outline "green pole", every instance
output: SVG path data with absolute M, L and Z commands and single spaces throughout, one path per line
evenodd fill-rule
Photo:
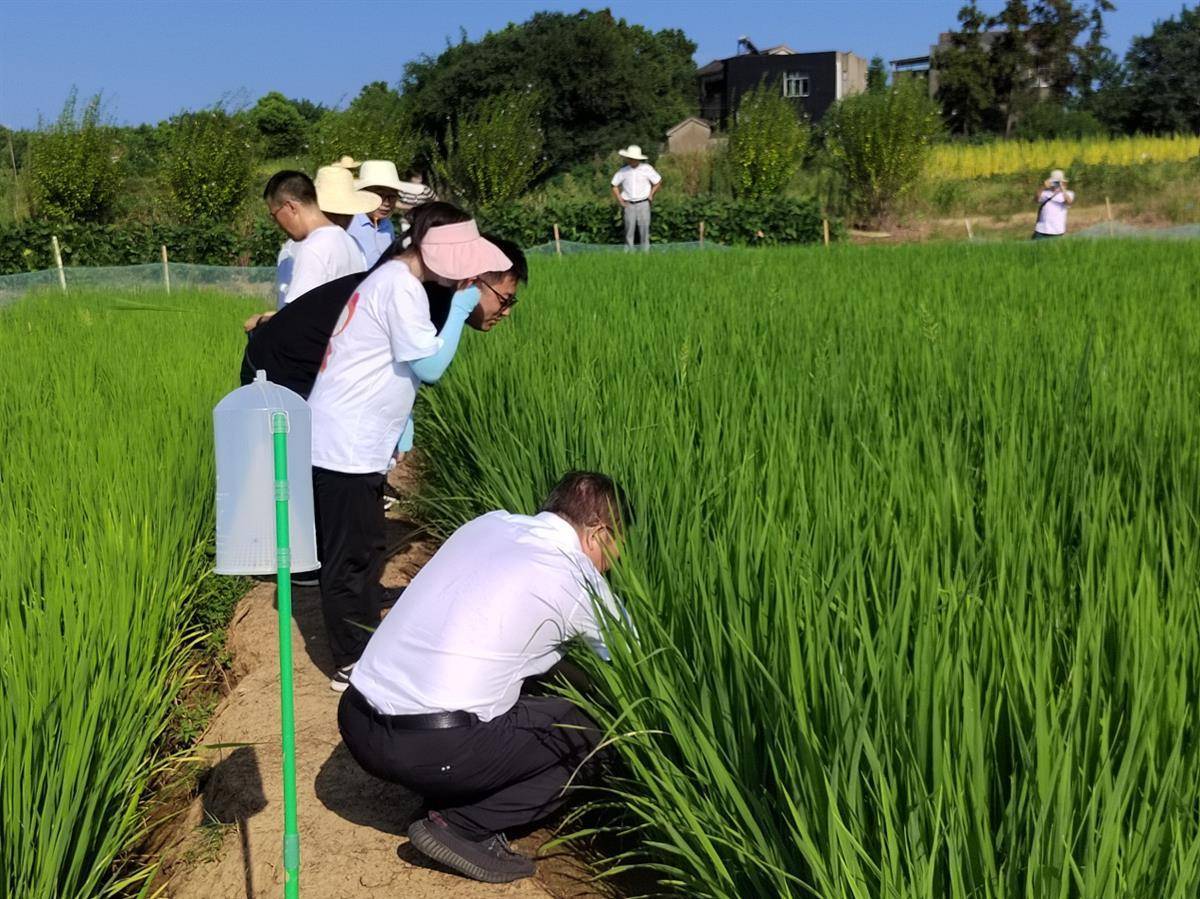
M 299 899 L 299 839 L 297 819 L 293 684 L 291 640 L 291 578 L 287 452 L 288 415 L 285 411 L 272 412 L 276 513 L 277 571 L 277 602 L 279 621 L 279 642 L 284 801 L 284 840 L 285 899 Z

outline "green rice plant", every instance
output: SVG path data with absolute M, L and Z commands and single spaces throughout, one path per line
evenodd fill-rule
M 624 836 L 609 865 L 653 870 L 665 889 L 696 897 L 1193 897 L 1200 894 L 1200 584 L 1199 477 L 1200 323 L 1195 305 L 1194 248 L 1181 245 L 1064 243 L 800 249 L 675 257 L 581 257 L 538 264 L 516 315 L 492 336 L 466 341 L 446 382 L 422 394 L 417 439 L 431 461 L 424 511 L 445 531 L 486 507 L 530 511 L 566 468 L 606 470 L 630 488 L 638 514 L 613 577 L 639 635 L 610 627 L 611 665 L 583 656 L 597 689 L 581 700 L 610 736 L 619 774 L 585 793 Z
M 0 896 L 42 899 L 103 896 L 140 889 L 146 873 L 115 867 L 113 861 L 137 839 L 142 826 L 138 802 L 155 768 L 154 751 L 184 676 L 185 651 L 196 635 L 188 626 L 188 606 L 207 570 L 212 512 L 211 406 L 234 385 L 240 321 L 255 303 L 212 294 L 35 295 L 0 309 L 0 622 L 0 869 Z

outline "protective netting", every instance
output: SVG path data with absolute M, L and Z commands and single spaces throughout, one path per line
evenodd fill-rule
M 212 266 L 180 263 L 170 263 L 165 272 L 161 263 L 104 267 L 66 267 L 63 271 L 67 289 L 88 289 L 161 290 L 166 287 L 168 275 L 172 290 L 193 289 L 211 289 L 233 294 L 257 296 L 267 299 L 271 296 L 275 277 L 275 267 Z M 35 289 L 59 290 L 61 286 L 58 269 L 49 269 L 36 272 L 0 275 L 0 305 Z
M 1117 221 L 1103 222 L 1075 232 L 1075 236 L 1096 238 L 1101 237 L 1167 239 L 1200 239 L 1200 224 L 1185 224 L 1164 228 L 1144 227 Z
M 625 252 L 629 249 L 623 244 L 595 244 L 562 240 L 557 243 L 553 241 L 525 249 L 526 254 L 566 255 L 570 254 L 608 252 Z M 650 244 L 650 253 L 667 253 L 685 251 L 725 250 L 729 247 L 710 241 L 692 241 L 690 242 L 655 243 Z M 641 251 L 641 247 L 635 247 L 633 251 Z

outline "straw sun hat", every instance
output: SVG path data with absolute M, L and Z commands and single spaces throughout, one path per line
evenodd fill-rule
M 361 163 L 357 161 L 351 156 L 347 155 L 342 155 L 338 161 L 332 164 L 335 166 L 349 170 L 359 169 Z
M 1065 183 L 1067 182 L 1064 171 L 1059 169 L 1056 169 L 1051 171 L 1049 179 L 1052 183 L 1055 181 Z
M 395 191 L 400 192 L 404 190 L 394 163 L 386 160 L 366 160 L 361 165 L 358 177 L 355 181 L 355 189 L 362 190 L 374 187 L 388 188 Z
M 380 199 L 378 195 L 365 191 L 355 190 L 353 177 L 349 169 L 336 165 L 332 165 L 319 168 L 314 181 L 317 195 L 318 205 L 322 212 L 336 214 L 351 215 L 371 212 L 380 206 Z
M 629 159 L 644 161 L 649 158 L 643 153 L 639 145 L 631 145 L 626 148 L 617 151 L 619 156 Z

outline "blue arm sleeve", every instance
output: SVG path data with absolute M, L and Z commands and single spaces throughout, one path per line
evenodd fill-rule
M 410 367 L 423 383 L 434 383 L 439 380 L 448 368 L 456 353 L 466 319 L 478 303 L 478 289 L 472 288 L 456 294 L 452 301 L 449 315 L 440 335 L 443 343 L 441 349 L 431 356 L 409 362 Z
M 410 415 L 407 421 L 404 429 L 398 441 L 396 448 L 396 452 L 407 452 L 412 451 L 414 434 L 414 418 Z

